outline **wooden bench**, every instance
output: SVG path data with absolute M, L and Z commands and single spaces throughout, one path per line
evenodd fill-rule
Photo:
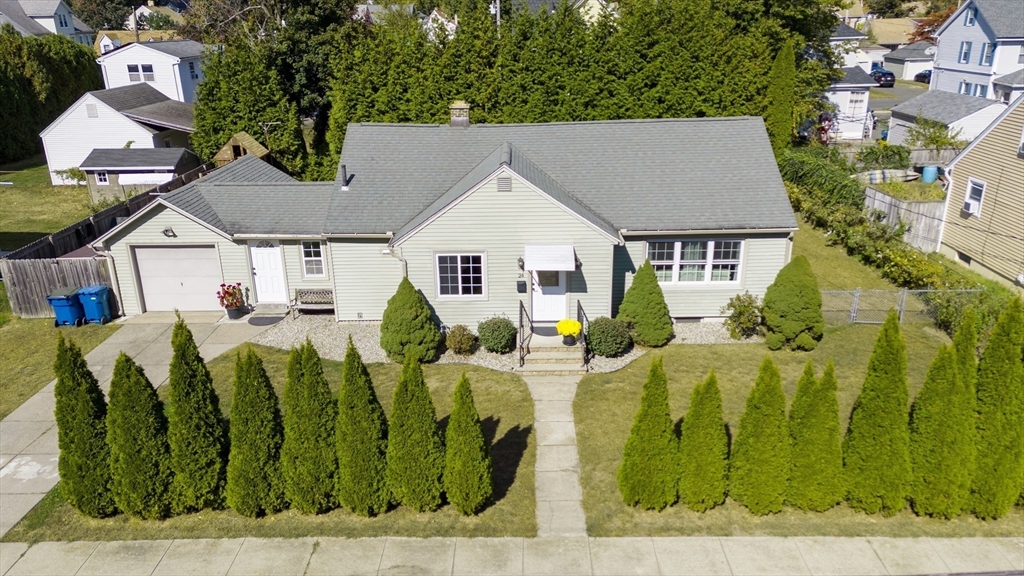
M 293 320 L 300 310 L 334 310 L 333 290 L 329 289 L 296 289 L 295 295 L 289 307 L 292 313 Z

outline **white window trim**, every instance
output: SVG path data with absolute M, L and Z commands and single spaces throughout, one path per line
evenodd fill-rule
M 969 41 L 961 41 L 958 57 L 958 64 L 970 64 L 970 57 L 972 50 L 973 46 L 973 42 Z
M 965 192 L 964 203 L 970 202 L 970 193 L 975 184 L 981 185 L 981 198 L 978 202 L 978 209 L 974 212 L 970 212 L 969 214 L 980 219 L 987 186 L 985 182 L 983 181 L 972 178 L 968 178 L 967 186 Z
M 129 77 L 129 82 L 141 82 L 142 80 L 141 70 L 138 64 L 127 64 L 126 67 Z M 134 67 L 136 71 L 132 72 L 132 67 Z
M 109 174 L 105 171 L 99 171 L 95 173 L 96 186 L 109 186 Z M 101 179 L 101 175 L 102 177 L 102 182 Z
M 672 238 L 648 240 L 644 241 L 644 259 L 647 259 L 649 244 L 653 242 L 673 242 L 672 281 L 658 281 L 662 287 L 681 288 L 698 286 L 703 287 L 728 287 L 732 288 L 742 285 L 745 255 L 748 239 L 732 237 L 724 238 Z M 737 265 L 736 280 L 728 281 L 712 281 L 712 266 L 714 262 L 714 243 L 720 241 L 740 241 L 740 250 L 739 259 L 735 261 Z M 679 281 L 679 273 L 682 242 L 707 242 L 707 249 L 704 267 L 704 279 L 696 281 Z M 663 264 L 667 261 L 657 261 Z
M 993 66 L 994 56 L 996 47 L 996 43 L 983 43 L 982 46 L 979 64 L 983 66 Z
M 435 294 L 438 299 L 443 300 L 457 300 L 461 301 L 476 300 L 484 301 L 488 299 L 487 266 L 487 252 L 457 251 L 446 251 L 444 252 L 434 252 L 432 257 L 435 279 Z M 450 294 L 442 295 L 440 291 L 441 284 L 440 277 L 440 271 L 438 259 L 443 256 L 453 256 L 457 257 L 466 256 L 479 256 L 481 259 L 481 274 L 482 294 Z M 460 291 L 461 289 L 461 279 L 460 281 Z
M 327 267 L 325 255 L 326 247 L 326 243 L 319 240 L 305 240 L 298 243 L 299 254 L 301 265 L 301 269 L 303 278 L 326 278 L 327 274 Z M 305 256 L 304 243 L 314 244 L 318 245 L 320 253 L 320 257 L 309 257 Z M 307 272 L 306 265 L 307 261 L 320 261 L 323 272 L 320 274 L 311 274 Z
M 964 26 L 974 26 L 976 23 L 976 19 L 977 9 L 973 7 L 969 7 L 965 12 L 966 12 Z

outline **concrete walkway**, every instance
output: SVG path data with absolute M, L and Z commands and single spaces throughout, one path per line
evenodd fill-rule
M 161 541 L 40 543 L 30 547 L 25 544 L 0 544 L 0 576 L 116 574 L 123 575 L 327 574 L 560 575 L 844 575 L 933 574 L 981 572 L 1012 574 L 1024 570 L 1024 539 L 981 539 L 791 538 L 754 537 L 748 538 L 574 538 L 515 538 L 475 539 L 454 538 L 282 539 L 167 540 Z
M 586 523 L 582 505 L 582 492 L 579 476 L 580 472 L 572 407 L 572 403 L 580 376 L 523 376 L 534 402 L 536 436 L 538 441 L 535 473 L 536 511 L 539 537 L 553 537 L 586 536 Z
M 58 455 L 56 425 L 54 419 L 54 380 L 0 422 L 0 536 L 6 534 L 58 481 L 57 461 Z M 104 391 L 108 390 L 115 360 L 122 350 L 129 355 L 144 368 L 150 381 L 157 387 L 167 382 L 171 357 L 170 341 L 174 317 L 173 313 L 148 313 L 128 318 L 117 332 L 86 355 L 87 363 Z M 255 336 L 267 328 L 249 325 L 245 320 L 227 322 L 223 313 L 184 313 L 204 360 L 210 360 Z

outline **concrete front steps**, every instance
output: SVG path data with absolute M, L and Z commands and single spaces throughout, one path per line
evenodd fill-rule
M 529 346 L 529 352 L 525 358 L 525 364 L 517 372 L 524 376 L 559 376 L 584 375 L 588 372 L 582 364 L 581 351 L 578 346 L 571 347 L 563 346 Z

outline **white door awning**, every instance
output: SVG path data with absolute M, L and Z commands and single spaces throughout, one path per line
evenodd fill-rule
M 572 271 L 576 269 L 574 247 L 571 245 L 525 245 L 524 268 L 530 271 Z

